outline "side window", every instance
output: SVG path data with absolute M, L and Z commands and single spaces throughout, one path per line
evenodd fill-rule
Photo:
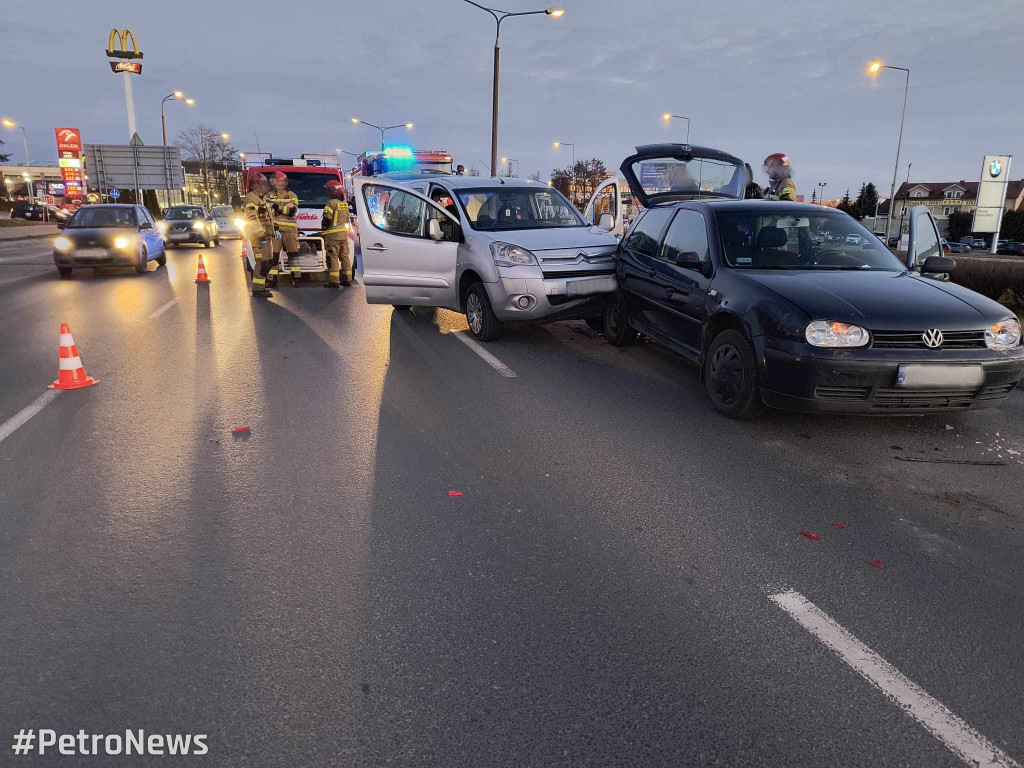
M 143 217 L 143 220 L 151 226 L 155 226 L 155 222 L 153 218 L 148 209 L 144 208 L 139 209 Z
M 422 200 L 404 191 L 385 186 L 366 184 L 363 188 L 363 196 L 370 219 L 374 226 L 383 231 L 400 235 L 424 237 L 424 216 L 426 205 Z
M 616 203 L 616 188 L 614 184 L 609 184 L 595 197 L 591 220 L 587 223 L 597 226 L 603 213 L 614 214 Z
M 625 247 L 643 255 L 652 256 L 656 254 L 661 236 L 669 220 L 674 212 L 672 208 L 652 208 L 647 211 L 634 227 L 626 241 Z
M 929 216 L 922 215 L 917 219 L 916 233 L 915 266 L 922 265 L 929 256 L 939 256 L 943 255 L 935 229 Z
M 663 245 L 658 255 L 660 259 L 675 265 L 680 254 L 686 252 L 696 252 L 702 264 L 707 262 L 709 258 L 709 245 L 707 237 L 705 219 L 699 212 L 684 209 L 679 211 L 673 220 L 665 236 Z
M 427 210 L 427 215 L 437 220 L 444 237 L 444 241 L 456 241 L 456 225 L 449 216 L 446 216 L 442 211 L 430 206 Z

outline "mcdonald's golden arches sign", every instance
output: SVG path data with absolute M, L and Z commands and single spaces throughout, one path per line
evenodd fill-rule
M 115 28 L 110 33 L 106 54 L 109 58 L 128 59 L 143 59 L 143 54 L 139 49 L 137 43 L 131 30 L 126 29 L 122 32 Z M 131 49 L 128 48 L 129 41 L 131 45 Z

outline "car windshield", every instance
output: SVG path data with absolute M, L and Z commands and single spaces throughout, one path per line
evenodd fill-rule
M 164 217 L 165 220 L 181 220 L 204 219 L 205 213 L 203 207 L 173 207 L 166 210 Z
M 134 228 L 138 226 L 133 208 L 112 207 L 108 208 L 93 206 L 80 208 L 69 223 L 70 227 L 79 228 L 118 227 Z
M 743 165 L 716 159 L 696 157 L 688 161 L 670 157 L 660 157 L 653 159 L 640 159 L 632 163 L 632 171 L 648 196 L 667 195 L 681 199 L 695 199 L 703 197 L 722 197 L 742 199 L 748 182 L 746 170 Z
M 585 222 L 565 197 L 550 187 L 531 188 L 514 186 L 458 190 L 457 195 L 473 228 L 482 231 L 503 231 L 525 229 L 578 227 L 585 226 Z
M 230 206 L 218 206 L 212 209 L 212 215 L 216 218 L 230 218 L 233 214 L 233 208 Z
M 906 268 L 893 253 L 883 246 L 879 239 L 850 216 L 836 212 L 809 214 L 806 208 L 792 209 L 781 208 L 766 210 L 760 207 L 755 211 L 722 211 L 717 216 L 726 263 L 731 267 L 754 269 L 877 270 L 903 272 Z
M 337 174 L 331 173 L 299 172 L 290 170 L 285 172 L 287 177 L 287 188 L 297 196 L 300 206 L 310 206 L 323 207 L 327 205 L 328 195 L 325 185 L 331 180 L 340 180 Z M 273 171 L 264 171 L 265 175 L 270 176 Z

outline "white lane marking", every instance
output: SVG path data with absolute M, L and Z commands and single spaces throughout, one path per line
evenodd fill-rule
M 0 441 L 2 441 L 24 424 L 31 418 L 38 413 L 61 393 L 62 390 L 48 390 L 38 398 L 0 426 Z
M 1021 768 L 1019 764 L 868 647 L 794 589 L 769 596 L 772 600 L 820 641 L 835 652 L 856 671 L 896 703 L 966 763 L 981 768 Z
M 508 377 L 517 377 L 517 374 L 463 331 L 457 331 L 453 335 L 464 343 L 480 357 L 503 376 Z
M 163 305 L 155 311 L 149 316 L 149 319 L 154 319 L 158 317 L 175 305 L 179 300 L 178 296 Z

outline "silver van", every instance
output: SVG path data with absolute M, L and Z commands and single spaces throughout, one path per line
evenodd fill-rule
M 615 271 L 616 231 L 621 232 L 619 182 L 613 177 L 599 186 L 582 217 L 564 196 L 547 184 L 516 179 L 437 175 L 396 179 L 380 176 L 355 179 L 354 190 L 363 265 L 362 279 L 368 304 L 390 304 L 401 310 L 416 305 L 443 307 L 466 314 L 470 332 L 482 342 L 499 338 L 505 321 L 547 322 L 582 318 L 598 325 L 606 296 L 617 289 Z

